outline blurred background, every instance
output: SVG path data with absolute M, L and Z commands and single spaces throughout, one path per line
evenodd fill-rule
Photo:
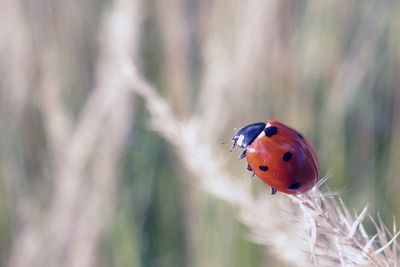
M 258 190 L 267 190 L 259 181 L 249 182 L 245 161 L 236 161 L 237 152 L 227 153 L 234 129 L 253 122 L 277 119 L 299 130 L 313 143 L 320 157 L 321 176 L 330 176 L 329 187 L 340 192 L 350 210 L 361 210 L 367 203 L 372 214 L 378 213 L 390 228 L 394 216 L 400 216 L 400 163 L 400 4 L 396 1 L 373 1 L 205 0 L 131 0 L 99 1 L 3 0 L 0 5 L 0 195 L 0 266 L 286 266 L 268 247 L 254 244 L 247 236 L 247 230 L 237 219 L 235 209 L 199 188 L 193 173 L 183 164 L 179 150 L 157 131 L 144 100 L 132 92 L 117 63 L 126 58 L 132 60 L 146 79 L 157 88 L 181 123 L 197 122 L 205 145 L 222 152 L 221 156 L 226 163 L 223 170 L 253 185 Z

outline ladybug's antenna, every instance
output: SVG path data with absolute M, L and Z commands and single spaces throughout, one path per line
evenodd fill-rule
M 229 150 L 230 153 L 236 145 L 236 140 L 232 140 L 232 145 Z
M 234 137 L 232 139 L 232 145 L 229 150 L 230 153 L 236 145 L 236 141 L 235 137 L 238 129 L 236 126 L 234 129 L 233 127 L 233 130 L 235 133 Z

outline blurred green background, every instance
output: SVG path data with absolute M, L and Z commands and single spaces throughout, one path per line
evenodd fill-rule
M 218 106 L 221 112 L 206 115 L 214 124 L 204 121 L 204 127 L 217 124 L 222 129 L 210 129 L 218 149 L 228 149 L 233 129 L 252 122 L 277 119 L 303 132 L 315 146 L 320 158 L 322 176 L 331 176 L 328 182 L 331 189 L 340 191 L 350 209 L 361 210 L 368 202 L 371 214 L 378 213 L 389 226 L 394 216 L 399 217 L 400 127 L 400 4 L 396 1 L 237 1 L 161 0 L 157 1 L 132 1 L 140 22 L 135 25 L 138 32 L 138 47 L 133 56 L 144 76 L 156 86 L 174 110 L 177 117 L 186 121 L 199 112 L 207 114 L 208 106 Z M 51 152 L 52 129 L 46 126 L 46 94 L 57 90 L 59 95 L 62 104 L 75 129 L 88 100 L 98 84 L 98 64 L 105 41 L 102 31 L 105 19 L 117 1 L 53 1 L 49 0 L 19 1 L 8 0 L 1 3 L 0 80 L 1 143 L 0 188 L 0 262 L 2 266 L 11 266 L 19 238 L 34 220 L 25 214 L 36 213 L 19 202 L 22 198 L 46 210 L 52 198 L 55 162 L 61 162 Z M 119 150 L 113 179 L 116 188 L 111 211 L 96 241 L 95 266 L 280 266 L 279 256 L 271 254 L 267 248 L 248 241 L 245 227 L 238 222 L 234 209 L 197 188 L 195 183 L 191 182 L 193 174 L 186 169 L 173 147 L 151 128 L 149 113 L 143 100 L 137 96 L 133 101 L 128 133 Z M 248 180 L 244 162 L 239 162 L 226 151 L 231 173 Z M 106 135 L 104 143 L 115 137 Z M 47 221 L 45 216 L 35 219 Z M 51 91 L 42 90 L 46 85 Z

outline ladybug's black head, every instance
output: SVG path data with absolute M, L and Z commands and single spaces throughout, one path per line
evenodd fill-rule
M 254 123 L 238 129 L 234 135 L 232 139 L 232 145 L 231 150 L 237 145 L 240 147 L 245 148 L 253 142 L 259 135 L 264 129 L 266 125 L 265 123 Z

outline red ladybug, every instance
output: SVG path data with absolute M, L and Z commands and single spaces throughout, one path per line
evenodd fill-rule
M 232 139 L 232 144 L 231 151 L 236 145 L 246 149 L 240 154 L 239 159 L 246 157 L 248 164 L 247 169 L 257 175 L 260 179 L 271 187 L 271 194 L 275 194 L 278 191 L 290 194 L 298 194 L 303 193 L 311 189 L 316 183 L 318 179 L 319 164 L 316 153 L 310 143 L 299 133 L 295 130 L 275 120 L 267 120 L 266 123 L 254 123 L 241 128 L 237 130 Z

